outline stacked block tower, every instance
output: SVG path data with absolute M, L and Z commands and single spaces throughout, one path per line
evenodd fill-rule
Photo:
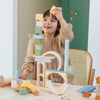
M 36 22 L 35 33 L 34 37 L 35 39 L 35 55 L 37 56 L 41 56 L 42 54 L 42 41 L 43 37 L 42 30 L 42 26 L 43 14 L 36 14 L 35 18 Z

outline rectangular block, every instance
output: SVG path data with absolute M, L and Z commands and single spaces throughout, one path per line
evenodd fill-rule
M 42 44 L 42 39 L 35 39 L 35 45 L 39 45 Z
M 35 34 L 42 34 L 42 27 L 35 27 Z
M 95 86 L 91 86 L 91 87 L 84 91 L 87 92 L 91 92 L 89 93 L 94 92 L 92 91 L 96 89 L 96 87 Z
M 56 6 L 52 6 L 50 12 L 51 14 L 55 15 L 55 12 L 52 10 L 56 8 Z
M 42 62 L 44 62 L 51 63 L 51 59 L 47 58 L 37 57 L 35 57 L 35 61 Z
M 73 72 L 74 71 L 74 67 L 72 66 L 67 66 L 66 68 L 67 72 Z
M 41 56 L 42 54 L 42 50 L 36 50 L 35 48 L 35 55 L 37 56 Z
M 25 88 L 20 88 L 20 95 L 26 95 L 27 93 L 27 89 Z
M 5 81 L 3 76 L 0 76 L 0 83 L 4 83 Z
M 35 16 L 35 20 L 38 21 L 43 21 L 43 14 L 36 14 Z
M 43 37 L 43 34 L 39 35 L 34 35 L 34 39 L 43 39 L 44 35 Z
M 38 27 L 42 27 L 42 21 L 36 21 L 36 26 Z
M 79 89 L 78 88 L 78 92 L 84 93 L 85 91 L 92 87 L 91 85 L 87 85 L 83 87 Z
M 35 50 L 41 50 L 42 52 L 42 45 L 35 45 Z

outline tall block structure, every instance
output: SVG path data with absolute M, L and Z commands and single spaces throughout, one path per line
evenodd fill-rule
M 42 41 L 43 37 L 42 30 L 42 26 L 43 14 L 36 14 L 35 18 L 36 22 L 35 33 L 34 37 L 35 39 L 35 55 L 37 56 L 41 56 L 42 54 Z

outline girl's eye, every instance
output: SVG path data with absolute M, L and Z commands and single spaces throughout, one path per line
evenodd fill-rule
M 43 19 L 43 21 L 47 21 L 47 19 Z
M 55 22 L 55 20 L 51 20 L 51 22 Z

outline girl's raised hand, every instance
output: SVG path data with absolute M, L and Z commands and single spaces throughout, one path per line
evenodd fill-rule
M 62 8 L 61 7 L 57 7 L 54 9 L 53 10 L 55 13 L 55 15 L 59 21 L 63 19 L 62 10 Z

